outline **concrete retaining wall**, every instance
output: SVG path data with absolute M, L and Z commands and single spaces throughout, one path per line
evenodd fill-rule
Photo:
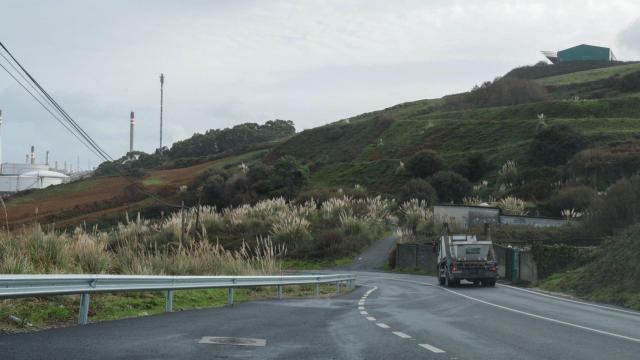
M 510 280 L 515 282 L 522 281 L 533 283 L 537 282 L 538 278 L 537 266 L 534 259 L 533 253 L 528 249 L 509 248 L 493 244 L 494 250 L 498 264 L 497 268 L 499 278 Z M 435 272 L 437 264 L 437 254 L 431 245 L 415 244 L 398 244 L 396 251 L 396 268 L 423 269 Z M 516 279 L 511 278 L 514 272 L 506 268 L 514 265 L 515 269 Z M 515 259 L 518 263 L 511 265 Z M 517 256 L 514 256 L 514 252 L 518 252 Z
M 435 271 L 437 263 L 437 253 L 434 252 L 432 245 L 416 244 L 398 244 L 396 252 L 396 267 L 401 268 L 419 268 L 426 269 L 430 271 Z

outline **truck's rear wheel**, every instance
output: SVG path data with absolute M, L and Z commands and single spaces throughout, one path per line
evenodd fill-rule
M 444 277 L 440 277 L 439 275 L 438 282 L 439 280 L 439 285 L 444 285 L 445 283 L 445 279 Z
M 491 287 L 495 287 L 495 285 L 496 281 L 494 280 L 487 280 L 482 282 L 482 286 Z
M 449 279 L 449 277 L 445 275 L 444 282 L 445 287 L 451 287 L 452 285 Z

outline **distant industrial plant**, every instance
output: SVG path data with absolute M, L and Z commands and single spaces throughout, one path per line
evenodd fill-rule
M 64 173 L 57 170 L 57 164 L 53 172 L 49 165 L 49 151 L 46 151 L 45 160 L 44 164 L 36 164 L 36 158 L 35 147 L 31 145 L 31 151 L 27 154 L 25 163 L 7 163 L 2 162 L 1 149 L 2 123 L 3 119 L 1 109 L 0 112 L 0 193 L 11 193 L 31 189 L 40 189 L 59 184 L 69 181 L 70 177 L 68 174 L 72 173 L 71 167 L 67 172 L 65 161 Z

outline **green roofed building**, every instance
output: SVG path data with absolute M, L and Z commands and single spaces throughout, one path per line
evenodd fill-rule
M 594 61 L 615 61 L 617 60 L 610 48 L 583 44 L 573 47 L 555 52 L 551 51 L 542 51 L 543 55 L 553 63 L 575 61 L 581 61 L 585 60 Z

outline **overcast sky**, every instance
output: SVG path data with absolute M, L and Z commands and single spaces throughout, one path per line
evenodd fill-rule
M 475 84 L 503 74 L 513 67 L 535 63 L 544 59 L 538 50 L 556 50 L 584 43 L 611 47 L 619 60 L 640 60 L 640 0 L 556 1 L 349 0 L 290 1 L 195 1 L 113 1 L 51 1 L 1 0 L 0 5 L 0 38 L 62 106 L 115 158 L 128 151 L 128 119 L 130 109 L 137 113 L 136 149 L 151 152 L 159 145 L 159 73 L 165 72 L 165 145 L 208 129 L 226 127 L 245 122 L 262 122 L 274 118 L 294 120 L 298 131 L 407 101 L 436 97 L 469 89 Z M 3 161 L 22 162 L 29 146 L 34 143 L 40 160 L 48 148 L 53 160 L 75 162 L 78 154 L 85 169 L 90 158 L 94 166 L 98 162 L 0 69 L 0 108 L 5 113 L 2 134 Z

